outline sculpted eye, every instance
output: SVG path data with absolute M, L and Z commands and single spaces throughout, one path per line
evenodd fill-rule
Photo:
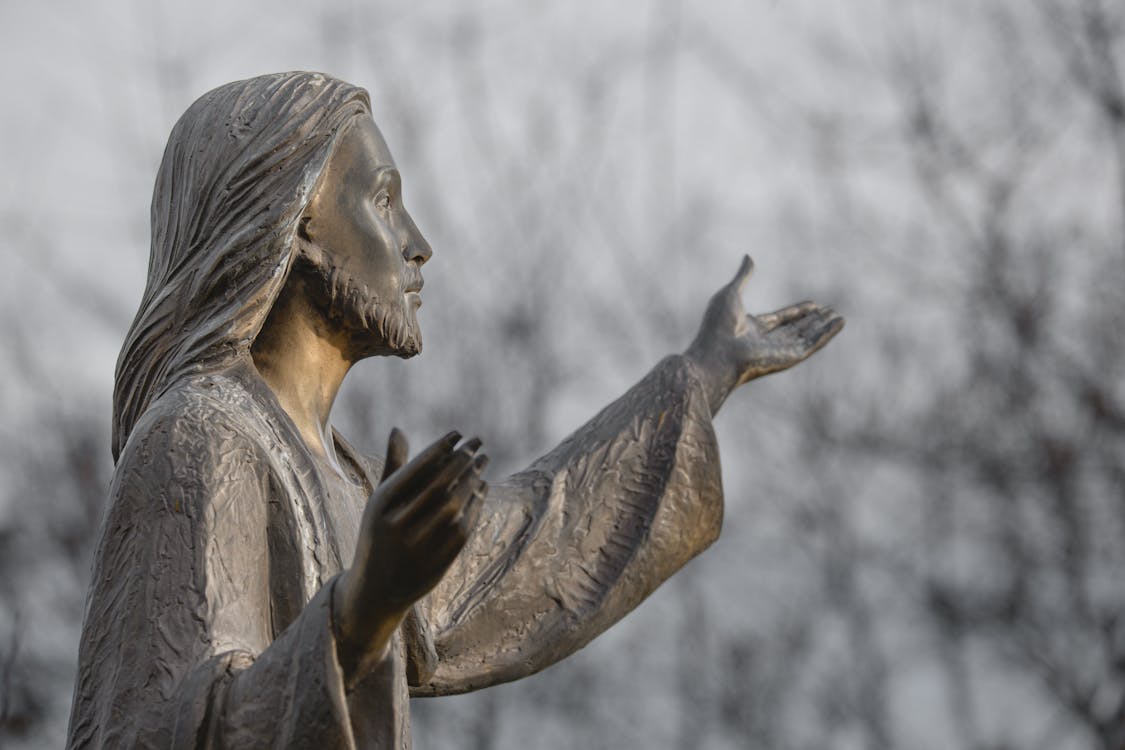
M 382 191 L 376 196 L 375 205 L 379 208 L 386 210 L 390 209 L 391 205 L 391 197 L 388 191 Z

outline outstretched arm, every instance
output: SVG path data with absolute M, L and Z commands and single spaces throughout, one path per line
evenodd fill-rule
M 661 583 L 718 537 L 723 508 L 718 446 L 711 424 L 712 416 L 732 389 L 751 378 L 790 367 L 824 345 L 843 323 L 834 312 L 807 303 L 755 318 L 744 313 L 738 294 L 752 267 L 746 258 L 738 275 L 711 300 L 699 335 L 686 354 L 666 357 L 642 380 L 530 468 L 494 486 L 464 550 L 427 602 L 438 657 L 436 669 L 413 680 L 412 694 L 420 696 L 462 692 L 522 677 L 537 671 L 576 651 L 631 610 Z
M 634 387 L 526 470 L 492 486 L 477 525 L 457 561 L 426 602 L 437 655 L 435 670 L 412 678 L 412 696 L 460 693 L 529 675 L 576 651 L 635 607 L 662 582 L 718 536 L 722 517 L 722 495 L 717 446 L 705 398 L 694 369 L 681 355 L 666 358 Z

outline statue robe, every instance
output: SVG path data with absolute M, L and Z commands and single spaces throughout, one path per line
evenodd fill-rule
M 490 488 L 478 526 L 444 580 L 406 616 L 383 660 L 349 691 L 343 684 L 331 628 L 331 590 L 336 576 L 351 560 L 363 507 L 381 472 L 381 463 L 359 457 L 337 436 L 338 455 L 352 480 L 324 476 L 276 400 L 248 362 L 223 373 L 185 379 L 155 402 L 138 422 L 116 465 L 86 608 L 68 746 L 172 748 L 409 748 L 409 697 L 461 693 L 529 675 L 576 651 L 633 608 L 659 584 L 717 537 L 723 512 L 718 452 L 705 395 L 688 361 L 669 356 L 629 391 L 530 468 Z

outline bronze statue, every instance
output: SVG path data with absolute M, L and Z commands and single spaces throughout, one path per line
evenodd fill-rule
M 416 313 L 430 249 L 402 204 L 400 176 L 370 113 L 366 91 L 317 73 L 285 73 L 232 83 L 207 93 L 190 107 L 170 133 L 152 202 L 152 246 L 146 291 L 117 363 L 112 444 L 116 465 L 87 604 L 69 733 L 69 747 L 224 747 L 402 748 L 410 745 L 408 697 L 461 693 L 532 674 L 584 646 L 717 537 L 723 513 L 718 451 L 710 420 L 731 390 L 752 378 L 791 367 L 824 345 L 844 324 L 835 312 L 808 302 L 758 317 L 744 314 L 739 293 L 752 268 L 749 258 L 711 301 L 698 336 L 685 353 L 664 358 L 642 381 L 528 469 L 487 489 L 480 441 L 451 433 L 408 460 L 406 438 L 393 430 L 384 462 L 357 454 L 328 424 L 334 396 L 352 364 L 373 355 L 414 356 L 422 346 Z

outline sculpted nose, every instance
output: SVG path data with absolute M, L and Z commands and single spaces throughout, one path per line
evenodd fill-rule
M 403 248 L 403 252 L 405 259 L 409 262 L 415 262 L 420 266 L 430 259 L 432 255 L 432 249 L 421 233 L 416 230 L 410 234 L 410 236 Z

